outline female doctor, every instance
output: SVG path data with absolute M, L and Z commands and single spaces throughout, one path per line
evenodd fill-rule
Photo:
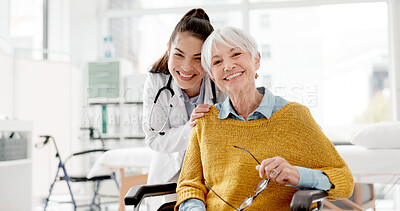
M 224 100 L 226 96 L 225 93 L 221 93 L 205 73 L 201 65 L 201 48 L 204 40 L 210 35 L 213 30 L 208 16 L 203 9 L 192 9 L 179 21 L 171 35 L 168 44 L 168 48 L 163 57 L 153 64 L 151 68 L 145 83 L 143 96 L 144 108 L 144 112 L 142 125 L 146 136 L 145 141 L 151 149 L 155 151 L 153 154 L 148 177 L 147 184 L 154 184 L 170 182 L 177 182 L 190 135 L 192 127 L 196 124 L 195 119 L 204 115 L 204 113 L 209 111 L 210 105 Z M 154 200 L 149 205 L 154 204 Z

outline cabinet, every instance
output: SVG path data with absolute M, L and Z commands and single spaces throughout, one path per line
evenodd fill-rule
M 116 60 L 105 60 L 90 62 L 88 63 L 87 80 L 87 108 L 85 112 L 83 125 L 95 127 L 101 131 L 103 137 L 108 143 L 110 148 L 128 147 L 139 146 L 143 146 L 144 133 L 142 132 L 141 125 L 143 109 L 142 96 L 145 78 L 145 74 L 133 73 L 131 62 L 121 59 Z
M 0 120 L 0 140 L 2 149 L 7 148 L 8 152 L 2 152 L 0 163 L 0 202 L 2 210 L 25 211 L 32 209 L 32 132 L 32 122 L 25 121 L 5 120 Z

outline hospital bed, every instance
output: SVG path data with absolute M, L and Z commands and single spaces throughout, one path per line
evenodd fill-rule
M 362 210 L 369 207 L 374 207 L 375 200 L 372 186 L 371 199 L 368 203 L 361 203 L 361 184 L 378 184 L 391 185 L 400 184 L 400 149 L 372 149 L 356 145 L 340 145 L 335 148 L 348 165 L 354 176 L 355 181 L 354 202 L 347 199 L 342 201 L 344 202 L 355 210 Z M 342 210 L 326 200 L 325 205 L 334 210 Z
M 119 172 L 119 184 L 120 182 L 119 205 L 120 203 L 119 211 L 125 211 L 124 197 L 128 191 L 132 186 L 137 185 L 146 184 L 147 180 L 147 176 L 151 160 L 152 150 L 147 147 L 138 147 L 136 148 L 116 149 L 110 150 L 104 153 L 95 163 L 87 175 L 88 178 L 92 178 L 99 175 L 109 174 L 113 172 Z M 126 171 L 130 171 L 129 176 Z

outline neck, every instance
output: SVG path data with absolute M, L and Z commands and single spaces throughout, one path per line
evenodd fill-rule
M 247 120 L 247 117 L 258 108 L 262 100 L 263 96 L 261 93 L 260 95 L 255 86 L 248 90 L 242 90 L 238 93 L 232 94 L 234 95 L 229 95 L 231 101 L 233 106 L 237 113 L 239 115 L 243 117 Z
M 187 89 L 182 89 L 186 94 L 189 98 L 191 98 L 199 95 L 200 93 L 201 84 L 198 84 L 200 85 Z

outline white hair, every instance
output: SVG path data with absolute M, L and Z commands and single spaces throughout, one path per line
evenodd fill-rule
M 238 47 L 242 50 L 251 54 L 252 58 L 254 58 L 258 55 L 257 44 L 254 38 L 250 34 L 243 30 L 238 28 L 232 27 L 223 27 L 212 32 L 204 42 L 202 47 L 201 54 L 201 64 L 204 70 L 212 77 L 211 69 L 212 51 L 216 49 L 216 44 L 218 43 L 230 47 Z

